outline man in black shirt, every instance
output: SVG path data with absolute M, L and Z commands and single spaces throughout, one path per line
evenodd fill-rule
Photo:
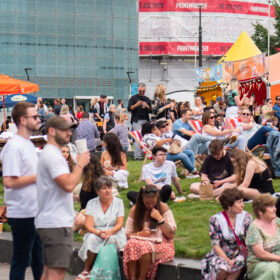
M 131 97 L 128 103 L 128 109 L 131 113 L 131 119 L 132 129 L 135 130 L 141 130 L 142 126 L 142 124 L 150 120 L 149 115 L 151 111 L 151 102 L 149 98 L 145 96 L 144 96 L 146 89 L 146 87 L 144 83 L 140 83 L 138 86 L 138 94 Z M 134 158 L 137 160 L 142 160 L 142 152 L 140 146 L 136 143 L 134 143 Z
M 206 184 L 211 183 L 213 186 L 213 193 L 214 197 L 219 196 L 223 190 L 222 185 L 226 183 L 234 183 L 235 181 L 234 168 L 232 163 L 228 152 L 226 152 L 223 146 L 223 141 L 216 139 L 211 141 L 209 147 L 210 155 L 208 155 L 204 161 L 202 166 L 200 170 L 201 178 L 201 182 L 202 183 L 198 182 L 191 184 L 190 188 L 191 192 L 198 195 L 199 191 L 200 184 Z

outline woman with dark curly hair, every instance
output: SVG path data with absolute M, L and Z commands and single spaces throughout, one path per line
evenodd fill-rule
M 81 205 L 81 209 L 85 209 L 88 201 L 98 196 L 95 190 L 95 183 L 98 178 L 103 175 L 105 175 L 105 172 L 100 163 L 98 158 L 94 155 L 91 155 L 90 159 L 90 163 L 83 169 L 83 182 L 80 194 L 79 195 Z
M 103 147 L 106 149 L 102 153 L 100 161 L 102 166 L 105 170 L 105 174 L 110 177 L 118 183 L 118 187 L 123 188 L 128 188 L 127 177 L 128 179 L 127 163 L 127 159 L 122 147 L 119 139 L 117 135 L 113 133 L 106 133 L 103 138 Z
M 150 279 L 154 279 L 157 269 L 158 264 L 170 261 L 173 259 L 175 253 L 173 240 L 177 227 L 172 212 L 166 204 L 160 201 L 159 191 L 155 185 L 147 185 L 142 187 L 141 187 L 136 203 L 131 209 L 127 219 L 125 228 L 128 241 L 125 247 L 123 260 L 124 268 L 124 272 L 128 280 L 133 280 L 137 279 L 141 280 Z
M 239 278 L 242 269 L 245 265 L 246 258 L 247 256 L 238 243 L 245 244 L 245 238 L 252 219 L 251 214 L 243 210 L 244 206 L 243 199 L 245 194 L 240 190 L 235 187 L 224 190 L 219 199 L 221 205 L 223 209 L 223 211 L 216 214 L 209 219 L 209 233 L 213 249 L 208 253 L 206 255 L 202 261 L 201 265 L 202 269 L 202 275 L 204 280 L 222 280 L 229 279 L 234 280 Z

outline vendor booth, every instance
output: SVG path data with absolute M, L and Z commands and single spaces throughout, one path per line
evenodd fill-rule
M 226 86 L 232 78 L 238 79 L 240 83 L 240 88 L 241 96 L 245 93 L 247 93 L 249 97 L 254 94 L 257 104 L 263 104 L 263 102 L 266 97 L 266 86 L 264 77 L 267 75 L 265 59 L 265 54 L 262 53 L 254 43 L 247 33 L 244 30 L 239 37 L 226 54 L 219 60 L 218 64 L 208 70 L 206 69 L 196 69 L 196 80 L 201 83 L 197 90 L 197 95 L 204 96 L 209 106 L 210 101 L 216 99 L 216 97 L 221 95 L 221 88 L 225 88 Z M 215 72 L 214 68 L 219 68 L 219 75 L 210 74 Z M 207 85 L 205 82 L 217 82 L 214 84 Z M 208 75 L 204 73 L 211 73 Z
M 280 53 L 276 53 L 278 54 L 271 55 L 269 59 L 269 82 L 271 86 L 270 89 L 270 97 L 274 100 L 277 95 L 280 95 L 280 73 L 279 69 L 280 61 Z

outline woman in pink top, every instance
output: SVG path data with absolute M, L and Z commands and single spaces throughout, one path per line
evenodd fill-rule
M 64 104 L 65 105 L 62 105 L 60 113 L 60 117 L 61 116 L 67 121 L 71 123 L 75 123 L 73 122 L 75 121 L 73 116 L 70 112 L 69 114 L 69 109 L 68 105 Z
M 137 279 L 141 280 L 150 279 L 154 279 L 155 277 L 158 264 L 170 261 L 174 258 L 175 253 L 173 240 L 177 227 L 172 213 L 166 204 L 160 201 L 159 191 L 155 185 L 146 185 L 141 188 L 135 205 L 132 207 L 127 220 L 125 229 L 126 231 L 128 241 L 125 247 L 123 260 L 124 266 L 124 272 L 128 280 L 132 280 Z M 138 270 L 139 275 L 136 274 Z

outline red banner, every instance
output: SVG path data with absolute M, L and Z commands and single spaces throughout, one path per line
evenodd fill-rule
M 139 42 L 139 55 L 195 55 L 196 52 L 197 56 L 199 51 L 198 45 L 193 42 Z M 216 56 L 224 55 L 229 49 L 232 45 L 232 43 L 227 43 L 207 42 L 203 42 L 202 49 L 203 55 L 218 55 Z
M 213 0 L 139 0 L 139 12 L 170 12 L 174 11 L 179 12 L 199 12 L 198 4 L 202 4 L 202 12 L 217 13 L 230 13 L 243 14 L 263 16 L 268 16 L 268 9 L 269 5 L 267 4 L 246 2 L 245 1 Z M 275 12 L 274 7 L 270 4 L 270 13 L 271 17 L 275 17 Z

